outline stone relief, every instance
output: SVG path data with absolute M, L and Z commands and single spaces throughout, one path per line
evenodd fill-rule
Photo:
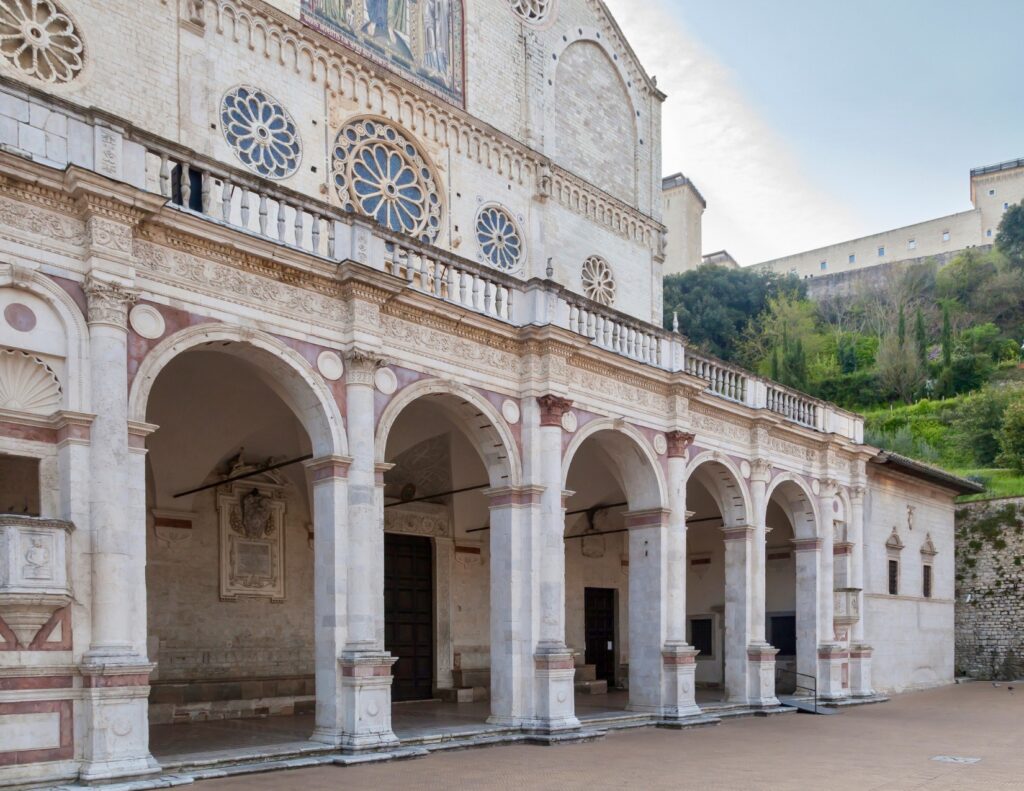
M 491 374 L 502 371 L 514 376 L 520 369 L 520 358 L 515 354 L 497 349 L 418 324 L 384 314 L 380 318 L 384 334 L 396 344 L 411 350 L 420 351 L 432 357 L 446 361 L 457 360 L 464 366 Z
M 62 397 L 61 385 L 55 373 L 39 358 L 22 351 L 7 349 L 0 349 L 0 408 L 48 416 L 61 407 Z
M 87 235 L 85 225 L 80 221 L 21 202 L 0 197 L 0 226 L 35 235 L 45 240 L 61 241 L 73 246 L 80 247 L 86 243 Z

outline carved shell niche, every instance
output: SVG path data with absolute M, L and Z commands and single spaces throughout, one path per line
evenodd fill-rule
M 14 410 L 44 415 L 50 415 L 61 407 L 61 385 L 55 373 L 39 358 L 19 350 L 0 349 L 0 409 Z

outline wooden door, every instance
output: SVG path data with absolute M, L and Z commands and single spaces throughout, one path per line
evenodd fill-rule
M 430 699 L 433 695 L 433 568 L 432 543 L 430 538 L 387 533 L 385 537 L 385 649 L 399 658 L 393 667 L 394 678 L 391 699 L 398 701 Z
M 606 680 L 611 688 L 615 683 L 615 589 L 599 588 L 585 588 L 585 663 L 596 667 L 596 678 Z

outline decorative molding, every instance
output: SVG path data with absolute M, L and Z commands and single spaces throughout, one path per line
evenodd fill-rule
M 374 387 L 376 374 L 387 362 L 384 358 L 371 351 L 355 347 L 344 353 L 346 383 L 352 385 L 361 385 Z
M 105 324 L 124 329 L 128 328 L 128 311 L 138 298 L 138 292 L 118 283 L 102 280 L 91 274 L 86 277 L 83 287 L 88 301 L 88 324 Z
M 20 350 L 0 348 L 0 409 L 39 415 L 48 416 L 60 409 L 63 397 L 61 384 L 55 372 L 40 358 Z
M 938 554 L 938 552 L 929 533 L 928 533 L 922 546 L 920 551 L 922 555 L 931 558 Z
M 688 449 L 692 446 L 696 438 L 695 434 L 676 430 L 664 433 L 664 438 L 666 442 L 666 450 L 669 458 L 686 458 Z
M 562 428 L 562 424 L 563 416 L 572 408 L 572 401 L 553 394 L 542 395 L 537 397 L 537 401 L 540 407 L 540 425 L 543 427 L 557 427 Z

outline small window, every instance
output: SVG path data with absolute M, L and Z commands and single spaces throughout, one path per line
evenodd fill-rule
M 880 257 L 884 257 L 885 255 L 885 248 L 884 246 L 880 246 L 879 248 L 878 246 L 878 256 Z
M 821 271 L 825 271 L 827 268 L 827 261 L 821 261 L 819 265 L 819 267 Z
M 908 242 L 908 250 L 912 250 L 916 249 L 917 243 L 916 244 L 916 239 L 909 239 Z
M 702 617 L 690 619 L 690 628 L 691 634 L 690 641 L 691 645 L 699 651 L 698 658 L 706 659 L 714 657 L 713 644 L 713 619 L 709 617 Z
M 888 562 L 888 591 L 890 595 L 898 595 L 899 589 L 899 560 L 890 559 Z
M 942 241 L 946 242 L 950 241 L 950 232 L 947 230 L 942 233 Z
M 989 189 L 988 191 L 988 195 L 990 196 L 994 196 L 996 192 L 995 189 Z
M 848 257 L 848 263 L 853 265 L 856 261 L 856 255 L 851 253 Z
M 7 455 L 0 455 L 0 513 L 40 516 L 39 460 L 35 458 Z
M 932 566 L 928 565 L 923 565 L 923 598 L 932 598 Z
M 987 237 L 992 237 L 992 229 L 990 228 L 991 229 L 987 229 L 986 234 Z
M 1004 202 L 1003 207 L 1004 210 L 1007 210 L 1009 206 L 1009 204 L 1008 202 Z
M 777 649 L 779 656 L 796 656 L 796 622 L 795 615 L 771 615 L 768 620 L 768 642 Z

